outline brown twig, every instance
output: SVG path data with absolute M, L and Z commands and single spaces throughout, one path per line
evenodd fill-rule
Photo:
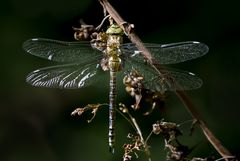
M 209 129 L 201 118 L 194 105 L 187 96 L 187 94 L 183 91 L 176 91 L 177 96 L 179 97 L 193 118 L 197 120 L 197 122 L 196 122 L 200 127 L 202 130 L 204 134 L 208 140 L 214 147 L 223 158 L 227 158 L 232 155 L 221 143 L 214 135 Z M 227 160 L 229 159 L 224 159 Z
M 195 107 L 188 97 L 187 98 L 187 94 L 183 91 L 175 91 L 176 94 L 183 103 L 193 118 L 197 120 L 197 124 L 199 125 L 203 132 L 206 137 L 213 146 L 223 158 L 227 161 L 229 156 L 233 156 L 232 155 L 221 143 L 213 134 L 208 128 L 205 124 L 203 120 L 201 118 Z M 153 58 L 150 53 L 147 49 L 143 44 L 140 39 L 133 31 L 131 28 L 131 25 L 127 24 L 121 17 L 118 13 L 107 0 L 99 0 L 99 1 L 103 7 L 110 15 L 114 20 L 125 32 L 132 43 L 136 44 L 137 47 L 147 59 L 152 66 L 160 73 L 162 73 L 160 70 L 164 68 L 159 66 L 156 67 L 154 63 L 155 63 Z

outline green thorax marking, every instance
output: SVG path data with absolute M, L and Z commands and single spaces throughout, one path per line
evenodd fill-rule
M 112 24 L 107 30 L 106 33 L 110 35 L 121 35 L 121 37 L 124 33 L 122 29 L 116 24 Z
M 122 39 L 123 31 L 118 25 L 114 24 L 113 24 L 107 29 L 106 33 L 108 34 L 108 38 L 107 43 L 106 53 L 109 58 L 109 64 L 108 62 L 109 69 L 113 71 L 117 71 L 121 70 L 121 60 L 119 56 L 121 55 L 120 48 L 119 50 L 121 43 L 122 45 Z

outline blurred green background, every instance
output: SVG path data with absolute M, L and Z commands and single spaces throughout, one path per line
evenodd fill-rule
M 69 41 L 73 41 L 73 35 L 72 26 L 79 27 L 79 18 L 83 18 L 86 23 L 95 25 L 99 24 L 102 18 L 102 9 L 97 0 L 69 0 L 65 1 L 51 0 L 20 0 L 2 0 L 0 7 L 1 11 L 0 18 L 1 87 L 0 108 L 0 161 L 66 161 L 121 160 L 123 153 L 122 145 L 128 141 L 126 137 L 127 133 L 133 131 L 130 125 L 118 114 L 117 119 L 117 132 L 116 153 L 113 157 L 108 151 L 107 135 L 108 131 L 108 112 L 107 108 L 100 109 L 92 123 L 88 124 L 86 120 L 90 118 L 90 114 L 86 114 L 81 118 L 69 116 L 76 107 L 82 107 L 89 103 L 108 102 L 108 80 L 103 80 L 100 86 L 98 84 L 78 90 L 65 90 L 36 88 L 25 83 L 25 78 L 28 73 L 38 68 L 51 65 L 54 63 L 26 54 L 22 49 L 22 43 L 29 38 L 41 37 Z M 239 41 L 240 17 L 239 8 L 240 4 L 237 0 L 221 1 L 214 0 L 210 1 L 206 0 L 197 1 L 183 0 L 156 1 L 152 0 L 145 1 L 111 0 L 113 5 L 126 21 L 135 24 L 135 30 L 142 40 L 147 42 L 164 43 L 193 40 L 203 42 L 208 45 L 210 49 L 208 54 L 201 58 L 175 66 L 175 67 L 193 72 L 200 76 L 204 83 L 202 88 L 188 92 L 191 99 L 196 106 L 209 127 L 228 150 L 239 156 L 240 135 L 239 120 L 240 109 L 239 104 L 240 76 L 239 68 L 240 58 Z M 181 123 L 191 118 L 184 107 L 174 94 L 169 93 L 164 111 L 155 110 L 152 116 L 142 117 L 138 112 L 136 116 L 145 136 L 150 132 L 152 123 L 164 116 L 165 120 Z M 193 156 L 203 157 L 217 154 L 198 128 L 192 137 L 188 136 L 189 124 L 183 124 L 184 137 L 181 138 L 183 143 L 191 147 L 197 145 L 193 152 Z M 163 160 L 166 152 L 163 148 L 162 137 L 153 136 L 149 141 L 153 160 Z M 119 91 L 118 101 L 129 103 L 134 102 L 124 91 L 121 85 Z M 140 153 L 139 160 L 146 160 Z

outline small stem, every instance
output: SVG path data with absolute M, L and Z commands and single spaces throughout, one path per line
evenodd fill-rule
M 146 141 L 144 139 L 142 135 L 141 129 L 139 127 L 135 118 L 130 115 L 132 114 L 128 113 L 129 116 L 131 120 L 134 125 L 135 128 L 137 132 L 140 137 L 142 143 L 144 147 L 146 155 L 147 155 L 149 161 L 151 161 L 150 155 L 150 151 Z
M 152 136 L 153 132 L 154 131 L 151 131 L 145 140 L 146 145 L 148 141 L 151 136 Z
M 126 117 L 122 112 L 122 111 L 117 108 L 116 107 L 116 111 L 122 116 L 124 117 L 122 118 L 125 118 L 136 131 L 137 131 L 137 130 L 132 121 L 130 120 L 128 120 L 130 119 Z
M 148 149 L 147 141 L 145 141 L 142 135 L 141 129 L 140 129 L 138 124 L 137 123 L 136 119 L 130 114 L 126 106 L 125 108 L 125 105 L 121 104 L 123 109 L 121 110 L 117 109 L 118 112 L 131 124 L 136 131 L 139 136 L 141 140 L 142 145 L 143 143 L 144 150 L 149 161 L 151 161 L 150 152 L 149 147 Z M 128 117 L 125 116 L 124 113 L 128 115 Z

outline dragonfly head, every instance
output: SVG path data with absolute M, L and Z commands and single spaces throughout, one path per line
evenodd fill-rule
M 106 33 L 110 35 L 123 35 L 124 33 L 122 29 L 116 24 L 112 24 L 107 30 Z

